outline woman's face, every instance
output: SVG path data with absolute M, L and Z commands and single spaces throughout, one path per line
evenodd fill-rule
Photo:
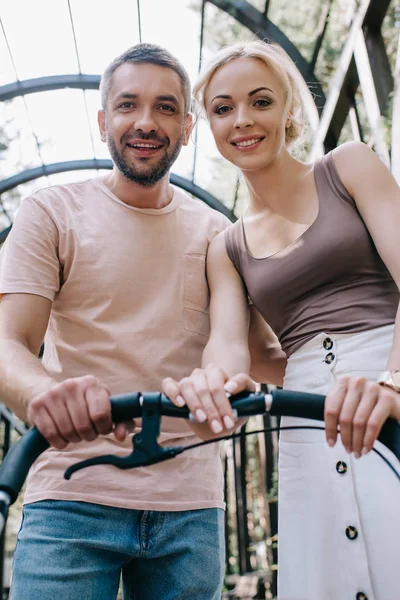
M 285 96 L 280 81 L 262 60 L 254 58 L 237 58 L 220 67 L 214 74 L 206 90 L 205 97 L 205 105 L 212 132 L 220 153 L 228 160 L 244 171 L 251 171 L 265 167 L 273 161 L 285 147 L 285 136 L 286 128 L 290 123 L 285 106 Z

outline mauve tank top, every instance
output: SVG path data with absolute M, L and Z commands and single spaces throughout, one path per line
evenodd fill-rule
M 255 258 L 248 252 L 242 218 L 225 230 L 225 240 L 228 256 L 243 279 L 252 302 L 277 335 L 283 349 L 288 356 L 309 340 L 320 333 L 356 333 L 394 323 L 399 301 L 399 291 L 388 270 L 381 259 L 354 202 L 341 181 L 330 152 L 315 164 L 314 172 L 319 201 L 319 210 L 316 220 L 297 240 L 284 249 L 266 258 Z

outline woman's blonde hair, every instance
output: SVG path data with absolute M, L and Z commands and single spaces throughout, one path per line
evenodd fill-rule
M 291 144 L 301 136 L 304 126 L 304 110 L 298 83 L 299 75 L 294 63 L 285 51 L 279 46 L 259 40 L 254 40 L 249 42 L 240 42 L 221 49 L 208 64 L 200 76 L 194 88 L 194 97 L 198 104 L 205 110 L 205 94 L 208 86 L 213 76 L 220 67 L 237 58 L 256 58 L 263 61 L 279 80 L 285 95 L 285 108 L 288 112 L 291 122 L 286 129 L 286 143 Z

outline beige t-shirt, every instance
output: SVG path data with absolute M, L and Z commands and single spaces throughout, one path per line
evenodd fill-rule
M 53 303 L 45 344 L 43 363 L 49 373 L 60 379 L 93 374 L 109 386 L 112 394 L 134 391 L 157 391 L 164 377 L 183 378 L 201 363 L 201 356 L 209 334 L 209 293 L 205 273 L 205 257 L 210 240 L 230 223 L 225 217 L 197 200 L 192 200 L 175 187 L 172 202 L 162 209 L 139 209 L 128 206 L 111 193 L 99 177 L 84 182 L 47 188 L 24 200 L 12 230 L 0 254 L 0 293 L 30 293 L 49 298 Z M 104 454 L 126 455 L 132 451 L 131 437 L 122 445 L 110 434 L 90 443 L 71 444 L 64 452 L 51 448 L 41 455 L 30 471 L 25 496 L 25 503 L 46 499 L 85 501 L 142 510 L 184 510 L 224 506 L 221 464 L 218 443 L 189 451 L 173 459 L 153 466 L 131 470 L 120 470 L 112 466 L 94 466 L 76 473 L 69 482 L 63 478 L 63 471 L 70 465 L 83 459 Z M 160 441 L 164 445 L 188 444 L 196 440 L 184 419 L 163 418 Z

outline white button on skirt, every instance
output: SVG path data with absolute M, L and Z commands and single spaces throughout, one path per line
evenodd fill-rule
M 279 451 L 279 496 L 278 573 L 279 600 L 354 600 L 363 593 L 369 600 L 400 600 L 400 482 L 379 456 L 373 452 L 359 460 L 348 454 L 339 440 L 333 450 L 326 444 L 324 431 L 295 430 L 281 432 Z M 358 334 L 342 335 L 322 333 L 314 338 L 290 357 L 283 386 L 287 389 L 326 394 L 338 378 L 345 375 L 362 376 L 375 381 L 381 371 L 385 370 L 392 342 L 394 326 L 387 326 Z M 320 422 L 283 417 L 281 425 L 324 425 Z M 399 469 L 399 461 L 378 441 L 375 446 Z

